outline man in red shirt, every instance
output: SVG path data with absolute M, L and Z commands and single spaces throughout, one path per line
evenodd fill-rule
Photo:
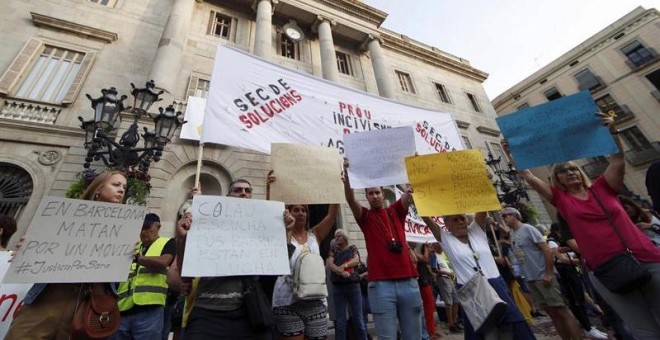
M 422 303 L 416 278 L 418 274 L 405 238 L 404 227 L 405 217 L 412 199 L 412 188 L 408 187 L 400 199 L 388 207 L 384 206 L 383 188 L 379 187 L 365 189 L 366 196 L 370 209 L 363 207 L 356 199 L 348 177 L 348 159 L 344 160 L 344 187 L 346 199 L 360 228 L 364 234 L 368 255 L 368 297 L 375 324 L 378 339 L 397 339 L 397 320 L 401 331 L 402 340 L 418 340 L 422 338 Z

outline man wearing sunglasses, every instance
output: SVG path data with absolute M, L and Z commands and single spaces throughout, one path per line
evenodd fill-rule
M 188 291 L 183 294 L 194 294 L 194 304 L 186 322 L 185 331 L 185 339 L 270 339 L 271 329 L 255 329 L 250 324 L 244 302 L 243 295 L 243 277 L 239 276 L 231 277 L 200 277 L 193 292 Z M 176 268 L 180 277 L 185 247 L 185 240 L 193 218 L 189 210 L 179 221 L 176 228 L 177 238 L 177 261 Z M 231 183 L 227 196 L 236 198 L 251 199 L 253 191 L 250 181 L 243 179 L 237 179 Z M 264 282 L 265 277 L 261 277 L 262 285 L 271 287 L 264 287 L 267 298 L 272 296 L 272 282 Z M 296 221 L 289 214 L 285 213 L 284 218 L 285 225 L 289 225 Z M 244 247 L 251 247 L 247 243 Z M 189 277 L 182 280 L 189 281 Z M 178 281 L 170 279 L 170 282 Z

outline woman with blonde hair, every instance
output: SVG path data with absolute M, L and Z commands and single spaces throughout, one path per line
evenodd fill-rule
M 600 278 L 593 273 L 589 273 L 593 286 L 609 305 L 613 307 L 639 339 L 656 339 L 660 331 L 660 304 L 655 302 L 660 301 L 660 251 L 632 222 L 618 199 L 618 193 L 622 190 L 625 170 L 625 163 L 622 144 L 612 118 L 605 114 L 598 113 L 603 125 L 608 127 L 619 149 L 618 153 L 610 155 L 610 162 L 603 174 L 591 183 L 578 166 L 572 162 L 556 163 L 552 168 L 551 185 L 538 178 L 529 170 L 522 171 L 521 175 L 542 197 L 555 206 L 568 223 L 589 269 L 613 274 L 614 278 L 627 278 L 633 275 L 620 274 L 621 268 L 626 271 L 632 267 L 627 265 L 607 271 L 600 265 L 612 263 L 610 259 L 635 261 L 639 262 L 640 272 L 646 271 L 651 277 L 632 291 L 622 293 L 613 292 L 604 285 Z M 507 142 L 503 139 L 502 146 L 509 159 L 513 162 Z
M 36 283 L 29 291 L 24 300 L 24 304 L 14 318 L 5 339 L 9 340 L 30 339 L 47 339 L 66 340 L 70 338 L 71 326 L 74 314 L 80 300 L 83 283 Z M 112 203 L 122 203 L 124 198 L 127 180 L 123 172 L 117 171 L 112 171 L 101 174 L 95 178 L 81 195 L 79 199 Z M 115 287 L 107 283 L 104 288 L 116 294 Z M 22 239 L 18 246 L 26 242 Z

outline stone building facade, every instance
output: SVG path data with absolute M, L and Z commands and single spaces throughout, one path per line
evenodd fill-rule
M 492 103 L 498 114 L 503 115 L 531 106 L 537 105 L 587 89 L 602 112 L 613 113 L 624 144 L 625 158 L 627 163 L 624 193 L 637 196 L 642 200 L 649 200 L 645 184 L 646 171 L 652 162 L 660 160 L 660 12 L 656 9 L 646 9 L 638 7 L 618 20 L 495 98 Z M 578 161 L 586 174 L 592 179 L 602 174 L 608 164 L 607 157 L 597 157 Z M 549 166 L 533 170 L 539 178 L 550 178 Z
M 410 104 L 454 114 L 467 147 L 485 148 L 485 142 L 497 146 L 499 132 L 494 121 L 496 114 L 482 86 L 488 74 L 471 66 L 468 61 L 381 27 L 388 14 L 356 0 L 36 0 L 30 1 L 8 0 L 0 13 L 0 35 L 3 47 L 0 59 L 0 190 L 9 177 L 14 198 L 9 199 L 4 190 L 0 196 L 0 208 L 18 218 L 20 235 L 24 232 L 41 197 L 45 195 L 63 196 L 82 168 L 86 152 L 83 147 L 84 133 L 79 127 L 78 115 L 88 120 L 93 113 L 85 93 L 97 98 L 101 89 L 115 86 L 121 94 L 129 94 L 131 82 L 139 86 L 152 78 L 164 92 L 162 104 L 173 103 L 184 112 L 188 95 L 207 96 L 216 48 L 219 44 L 230 45 L 282 65 L 356 89 Z M 152 189 L 148 207 L 162 216 L 164 234 L 171 234 L 177 210 L 194 184 L 198 144 L 175 138 L 165 149 L 162 159 L 150 167 Z M 236 178 L 247 178 L 253 183 L 256 198 L 265 198 L 265 179 L 270 160 L 268 155 L 222 145 L 206 145 L 203 151 L 202 186 L 206 194 L 226 194 L 228 182 Z M 347 229 L 354 242 L 363 247 L 363 240 L 348 208 L 344 206 L 339 224 Z M 127 129 L 131 119 L 126 119 L 120 128 L 118 135 Z M 288 28 L 298 31 L 301 40 L 296 42 L 296 33 L 286 34 Z M 144 119 L 140 124 L 149 126 L 150 122 Z

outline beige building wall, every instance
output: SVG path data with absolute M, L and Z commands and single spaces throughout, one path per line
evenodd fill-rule
M 591 86 L 581 86 L 576 76 L 588 69 L 595 77 L 596 81 L 590 91 L 592 96 L 603 112 L 613 111 L 617 113 L 615 120 L 624 142 L 624 148 L 627 164 L 625 182 L 628 194 L 639 195 L 642 200 L 649 200 L 645 184 L 646 169 L 655 161 L 660 160 L 660 14 L 657 9 L 646 9 L 639 7 L 607 27 L 560 57 L 495 98 L 492 103 L 499 115 L 504 115 L 517 111 L 524 105 L 534 106 L 549 102 L 544 93 L 554 87 L 564 96 L 576 93 Z M 590 178 L 599 176 L 608 164 L 604 158 L 593 158 L 578 161 Z M 549 166 L 533 170 L 535 174 L 541 178 L 546 179 L 550 177 Z M 603 99 L 608 97 L 610 105 L 602 105 Z
M 63 196 L 85 163 L 84 133 L 79 127 L 78 115 L 87 120 L 93 115 L 89 100 L 83 94 L 99 97 L 101 88 L 117 87 L 120 94 L 130 94 L 130 82 L 141 88 L 152 75 L 158 84 L 166 84 L 162 102 L 155 104 L 152 109 L 172 103 L 184 111 L 187 95 L 204 92 L 199 87 L 211 78 L 217 44 L 225 44 L 254 53 L 258 28 L 255 9 L 261 2 L 237 0 L 173 0 L 169 1 L 89 0 L 9 0 L 0 13 L 0 40 L 3 46 L 0 61 L 0 172 L 10 166 L 31 183 L 29 202 L 10 212 L 19 218 L 19 235 L 24 233 L 40 199 L 45 195 Z M 488 74 L 470 66 L 468 61 L 380 27 L 388 14 L 361 2 L 342 0 L 329 2 L 273 0 L 271 43 L 266 58 L 277 64 L 323 78 L 323 62 L 318 26 L 324 20 L 330 20 L 335 50 L 348 56 L 352 70 L 349 75 L 339 73 L 337 81 L 343 85 L 376 95 L 384 92 L 383 79 L 391 82 L 392 99 L 412 105 L 453 113 L 462 133 L 473 147 L 485 151 L 486 142 L 497 143 L 499 132 L 494 121 L 496 114 L 482 86 Z M 150 167 L 152 190 L 148 205 L 150 210 L 160 214 L 163 222 L 162 235 L 172 235 L 177 211 L 193 185 L 198 149 L 197 143 L 175 139 L 166 146 L 162 159 Z M 243 149 L 220 145 L 206 145 L 203 150 L 202 183 L 206 194 L 226 194 L 229 182 L 236 178 L 246 178 L 253 183 L 255 198 L 265 198 L 265 176 L 270 167 L 270 156 Z M 29 99 L 18 93 L 48 47 L 80 53 L 79 68 L 65 97 L 60 100 Z M 299 58 L 293 59 L 279 55 L 282 27 L 292 21 L 303 30 L 305 38 L 298 44 Z M 363 237 L 348 208 L 344 205 L 339 224 L 348 229 L 352 241 L 364 249 Z M 230 33 L 227 39 L 209 33 L 214 13 L 231 18 Z M 371 38 L 377 38 L 387 66 L 384 71 L 375 69 L 367 46 Z M 415 93 L 402 90 L 396 71 L 408 73 Z M 449 97 L 448 104 L 441 100 L 434 83 L 443 84 Z M 127 112 L 116 136 L 127 130 L 131 121 Z M 479 113 L 472 105 L 466 94 L 474 95 Z M 157 67 L 164 62 L 177 66 L 162 70 Z M 144 118 L 139 124 L 152 128 L 153 123 Z M 541 221 L 550 221 L 542 210 Z M 132 106 L 132 96 L 125 103 Z

